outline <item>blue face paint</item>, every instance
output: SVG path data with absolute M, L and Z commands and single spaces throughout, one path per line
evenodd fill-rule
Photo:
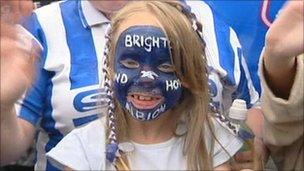
M 132 26 L 120 34 L 116 47 L 115 56 L 115 69 L 116 75 L 114 83 L 115 95 L 122 106 L 135 118 L 139 120 L 145 121 L 157 119 L 162 114 L 171 109 L 179 102 L 182 92 L 182 86 L 173 69 L 173 65 L 171 61 L 169 43 L 164 33 L 160 28 L 152 26 Z

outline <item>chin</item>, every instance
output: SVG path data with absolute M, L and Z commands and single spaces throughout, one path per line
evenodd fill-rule
M 101 11 L 105 13 L 110 13 L 115 12 L 121 9 L 128 1 L 129 0 L 116 0 L 106 1 L 100 0 L 102 1 L 91 0 L 90 2 L 92 3 L 94 7 Z
M 131 102 L 128 101 L 125 106 L 126 110 L 134 119 L 142 121 L 150 121 L 158 119 L 166 110 L 166 104 L 162 103 L 160 103 L 156 106 L 152 108 L 148 109 L 138 108 Z

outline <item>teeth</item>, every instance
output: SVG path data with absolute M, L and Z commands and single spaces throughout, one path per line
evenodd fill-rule
M 145 96 L 139 96 L 139 100 L 151 100 L 151 97 Z
M 152 100 L 159 100 L 159 98 L 157 97 L 152 97 Z
M 161 98 L 148 96 L 135 95 L 136 94 L 132 95 L 133 98 L 144 101 L 158 100 Z

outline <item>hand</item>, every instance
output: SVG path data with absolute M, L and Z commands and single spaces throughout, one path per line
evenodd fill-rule
M 27 15 L 31 12 L 33 8 L 32 1 L 16 0 L 8 0 L 6 1 L 1 1 L 1 59 L 1 111 L 6 109 L 10 109 L 17 100 L 24 92 L 30 85 L 34 77 L 34 73 L 36 57 L 40 54 L 40 48 L 36 42 L 32 38 L 24 29 L 17 25 L 20 20 L 21 20 L 22 16 Z
M 268 86 L 271 90 L 275 96 L 282 98 L 287 99 L 289 98 L 289 94 L 291 90 L 296 72 L 296 58 L 294 58 L 304 52 L 304 35 L 303 31 L 304 19 L 304 0 L 298 1 L 289 1 L 283 9 L 278 17 L 271 26 L 266 36 L 266 41 L 265 50 L 263 55 L 264 65 L 264 76 Z
M 304 19 L 304 0 L 298 1 L 289 1 L 286 5 L 282 10 L 278 17 L 271 26 L 266 36 L 266 49 L 270 56 L 277 57 L 293 57 L 298 55 L 304 52 L 304 37 L 303 33 Z
M 234 156 L 235 161 L 232 165 L 232 169 L 235 170 L 263 170 L 263 166 L 266 162 L 268 158 L 268 152 L 262 140 L 262 133 L 264 125 L 263 126 L 264 121 L 264 117 L 262 111 L 258 108 L 252 108 L 248 110 L 247 114 L 246 125 L 251 129 L 255 136 L 255 137 L 252 144 L 250 144 L 250 145 L 252 149 L 254 148 L 254 150 L 249 151 L 239 152 Z
M 0 1 L 1 9 L 1 26 L 2 24 L 2 23 L 6 23 L 15 24 L 19 23 L 22 18 L 30 15 L 34 8 L 34 4 L 33 4 L 32 0 L 2 0 Z M 2 36 L 2 31 L 1 34 Z
M 253 144 L 254 150 L 239 152 L 234 156 L 234 160 L 235 160 L 231 165 L 233 170 L 239 171 L 240 170 L 263 170 L 265 166 L 263 165 L 267 162 L 268 158 L 269 155 L 265 145 L 264 145 L 262 140 L 259 138 L 255 138 Z
M 234 155 L 234 160 L 231 164 L 231 166 L 232 170 L 237 171 L 245 169 L 253 169 L 253 163 L 254 165 L 253 158 L 253 151 L 243 151 L 245 152 L 240 152 L 236 153 L 235 157 Z

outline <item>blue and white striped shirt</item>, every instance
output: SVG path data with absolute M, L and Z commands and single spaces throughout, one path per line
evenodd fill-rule
M 203 26 L 203 36 L 206 43 L 206 48 L 205 50 L 207 58 L 207 62 L 210 70 L 209 80 L 209 84 L 212 96 L 216 106 L 223 112 L 227 112 L 231 106 L 234 99 L 241 99 L 245 100 L 247 104 L 247 108 L 251 108 L 252 106 L 256 105 L 259 100 L 259 94 L 255 89 L 251 80 L 246 60 L 244 58 L 240 43 L 234 30 L 230 27 L 217 15 L 212 10 L 204 1 L 189 1 L 186 2 L 192 9 Z
M 36 10 L 26 26 L 29 31 L 40 41 L 44 48 L 43 55 L 38 70 L 38 77 L 36 82 L 21 101 L 19 117 L 28 121 L 34 125 L 40 128 L 37 139 L 37 162 L 35 168 L 37 170 L 56 170 L 46 159 L 45 154 L 52 148 L 68 133 L 75 128 L 96 119 L 101 110 L 98 104 L 98 98 L 100 94 L 101 74 L 103 52 L 105 40 L 104 35 L 108 21 L 103 14 L 96 10 L 88 1 L 72 0 L 54 3 Z M 213 15 L 211 10 L 203 1 L 190 1 L 188 2 L 192 9 L 198 16 L 204 27 L 204 37 L 207 44 L 206 50 L 208 58 L 208 63 L 212 71 L 210 77 L 210 83 L 213 93 L 214 99 L 223 110 L 226 110 L 231 104 L 233 98 L 244 98 L 249 106 L 253 105 L 257 100 L 257 94 L 251 86 L 250 76 L 248 74 L 246 63 L 244 59 L 235 33 L 223 22 Z

